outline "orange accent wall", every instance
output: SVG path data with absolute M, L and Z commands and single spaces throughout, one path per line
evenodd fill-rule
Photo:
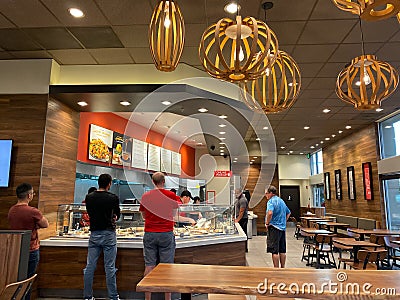
M 166 138 L 161 134 L 150 130 L 112 113 L 104 112 L 80 112 L 80 122 L 77 160 L 82 162 L 99 165 L 108 166 L 110 164 L 101 162 L 89 160 L 88 157 L 89 131 L 90 124 L 94 124 L 120 133 L 124 133 L 127 135 L 136 139 L 143 140 L 149 143 L 177 152 L 181 153 L 181 178 L 194 178 L 195 174 L 195 149 L 191 147 L 171 139 Z M 123 168 L 119 166 L 111 165 L 116 168 Z M 129 121 L 129 127 L 127 127 Z

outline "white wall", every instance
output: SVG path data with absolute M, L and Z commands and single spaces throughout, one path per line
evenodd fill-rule
M 52 64 L 52 59 L 27 59 L 25 60 L 4 60 L 0 61 L 0 80 L 1 84 L 0 87 L 0 94 L 48 94 Z
M 309 184 L 309 180 L 288 179 L 285 179 L 281 180 L 280 178 L 279 182 L 280 186 L 290 185 L 295 186 L 299 186 L 300 188 L 300 206 L 303 207 L 307 207 L 311 200 L 311 189 Z

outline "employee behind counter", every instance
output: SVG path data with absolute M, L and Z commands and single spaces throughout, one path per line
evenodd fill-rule
M 180 199 L 181 203 L 179 203 L 180 207 L 180 212 L 178 218 L 178 224 L 177 222 L 178 227 L 182 227 L 189 224 L 193 225 L 197 222 L 196 221 L 202 218 L 202 214 L 200 212 L 196 212 L 194 207 L 190 205 L 193 204 L 193 198 L 189 190 L 183 190 L 180 196 Z

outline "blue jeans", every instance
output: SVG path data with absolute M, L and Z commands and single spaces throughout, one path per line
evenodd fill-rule
M 116 281 L 116 271 L 115 264 L 117 253 L 116 235 L 115 231 L 103 230 L 91 232 L 88 249 L 87 264 L 85 269 L 83 270 L 84 274 L 84 299 L 91 299 L 93 296 L 93 283 L 94 273 L 96 269 L 98 258 L 103 250 L 104 255 L 104 266 L 106 277 L 106 282 L 109 298 L 113 300 L 119 299 L 118 296 Z
M 39 249 L 30 252 L 29 257 L 28 265 L 27 278 L 29 278 L 35 274 L 37 269 L 38 264 L 40 259 L 40 254 Z M 31 290 L 31 288 L 27 293 L 24 299 L 25 300 L 30 300 Z

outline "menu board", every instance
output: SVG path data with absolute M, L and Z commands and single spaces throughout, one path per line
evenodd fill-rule
M 172 174 L 181 175 L 181 154 L 177 152 L 171 152 L 171 172 Z
M 156 171 L 160 171 L 160 158 L 161 148 L 155 145 L 149 144 L 148 151 L 148 164 L 147 166 L 148 170 Z
M 171 159 L 172 155 L 170 150 L 163 148 L 161 148 L 161 170 L 162 172 L 171 173 L 172 168 L 171 163 Z
M 136 139 L 132 139 L 132 148 L 131 165 L 132 167 L 142 169 L 146 169 L 147 167 L 147 153 L 148 143 Z
M 111 157 L 110 149 L 112 148 L 113 144 L 113 131 L 90 123 L 89 138 L 89 145 L 88 150 L 89 148 L 88 155 L 90 160 L 93 160 L 105 162 L 109 162 Z
M 132 139 L 129 137 L 119 133 L 115 132 L 114 133 L 113 135 L 112 164 L 120 165 L 129 166 L 131 161 Z

